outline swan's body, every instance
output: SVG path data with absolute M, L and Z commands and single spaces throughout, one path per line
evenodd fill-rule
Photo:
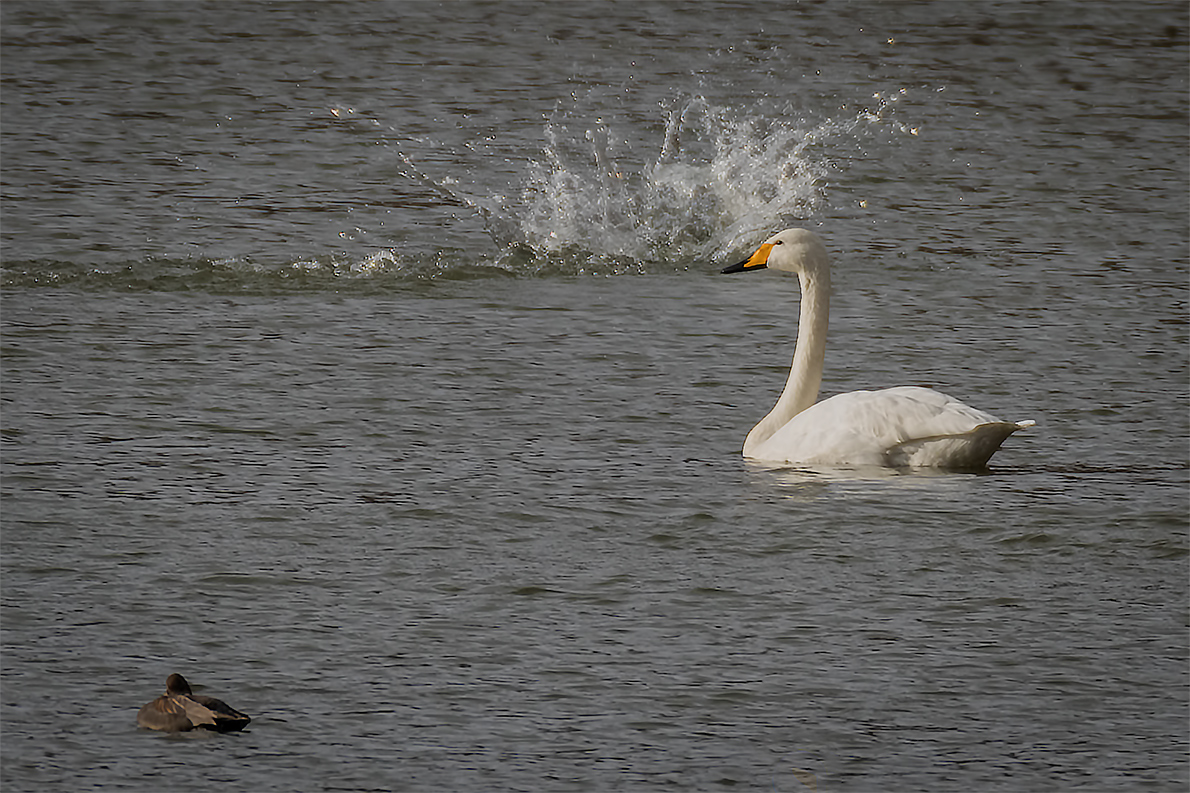
M 725 274 L 766 268 L 794 272 L 799 276 L 802 295 L 797 343 L 788 381 L 776 405 L 749 433 L 742 448 L 744 456 L 755 460 L 800 465 L 844 466 L 869 465 L 980 469 L 1010 434 L 1035 422 L 1005 422 L 930 388 L 908 387 L 844 393 L 816 403 L 823 368 L 829 312 L 830 276 L 828 255 L 820 239 L 810 231 L 790 228 L 771 237 L 746 261 L 724 269 Z
M 232 708 L 222 701 L 211 697 L 193 694 L 187 681 L 180 674 L 171 674 L 167 680 L 167 689 L 164 695 L 146 704 L 139 710 L 137 718 L 138 725 L 143 728 L 172 732 L 202 728 L 223 732 L 240 730 L 251 721 L 250 717 Z

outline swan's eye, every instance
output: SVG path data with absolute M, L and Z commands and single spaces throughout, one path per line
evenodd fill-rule
M 778 240 L 774 242 L 773 245 L 779 245 L 783 244 L 783 240 Z

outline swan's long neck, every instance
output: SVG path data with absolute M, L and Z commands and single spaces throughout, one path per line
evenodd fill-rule
M 828 269 L 823 267 L 799 273 L 801 298 L 798 333 L 793 361 L 785 387 L 775 406 L 752 430 L 746 438 L 743 450 L 745 457 L 795 416 L 815 403 L 821 382 L 824 361 L 829 315 L 830 278 Z

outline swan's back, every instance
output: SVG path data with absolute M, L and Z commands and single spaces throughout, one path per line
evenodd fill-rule
M 747 454 L 757 460 L 795 464 L 818 465 L 939 467 L 961 469 L 981 469 L 1009 435 L 1033 422 L 1008 423 L 930 388 L 899 387 L 875 391 L 855 391 L 832 397 L 803 410 Z

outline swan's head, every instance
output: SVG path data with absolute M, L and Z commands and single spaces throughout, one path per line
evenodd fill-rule
M 767 239 L 749 259 L 723 269 L 721 273 L 733 273 L 759 270 L 767 268 L 809 275 L 813 275 L 826 271 L 829 266 L 829 258 L 824 245 L 818 236 L 808 230 L 795 228 L 782 231 Z

